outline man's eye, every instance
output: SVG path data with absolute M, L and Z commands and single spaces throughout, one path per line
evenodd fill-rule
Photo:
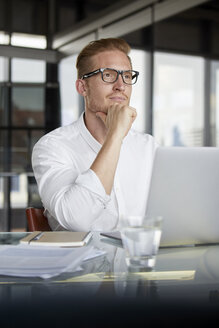
M 132 75 L 130 74 L 125 74 L 124 78 L 127 80 L 132 80 Z

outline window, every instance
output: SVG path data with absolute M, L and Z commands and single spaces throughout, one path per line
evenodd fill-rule
M 6 131 L 4 131 L 0 129 L 0 171 L 3 171 L 4 169 L 4 162 L 5 158 L 4 153 L 4 147 L 6 135 Z
M 155 53 L 154 92 L 154 104 L 153 127 L 154 135 L 159 144 L 165 146 L 203 146 L 204 114 L 204 59 L 197 57 L 159 53 Z
M 133 124 L 133 128 L 141 132 L 144 132 L 146 128 L 146 112 L 149 108 L 146 108 L 146 101 L 148 96 L 147 92 L 151 91 L 150 90 L 146 88 L 147 83 L 146 83 L 148 75 L 149 74 L 147 62 L 148 62 L 148 57 L 149 55 L 145 52 L 146 51 L 133 49 L 130 54 L 133 69 L 138 71 L 140 72 L 139 77 L 137 82 L 132 88 L 132 94 L 130 104 L 133 107 L 137 110 L 137 117 Z
M 0 85 L 0 125 L 3 125 L 4 123 L 4 118 L 3 103 L 3 89 Z
M 33 35 L 21 33 L 12 33 L 11 38 L 11 45 L 15 46 L 19 46 L 31 48 L 46 49 L 47 45 L 46 37 L 45 36 L 37 35 Z
M 9 35 L 6 33 L 2 31 L 0 31 L 0 44 L 8 45 L 9 43 Z
M 46 62 L 41 60 L 23 59 L 17 58 L 13 58 L 12 61 L 12 82 L 18 82 L 41 83 L 45 83 L 46 77 Z
M 27 189 L 28 191 L 27 184 L 27 176 L 24 174 L 20 174 L 19 176 L 13 177 L 12 181 L 11 192 L 11 207 L 15 209 L 20 208 L 26 208 L 27 206 L 28 194 Z M 17 185 L 17 186 L 13 184 L 13 180 Z M 18 188 L 13 188 L 16 187 Z
M 4 82 L 8 81 L 8 58 L 2 57 L 0 57 L 0 82 Z
M 18 192 L 19 190 L 19 176 L 12 176 L 11 179 L 11 191 L 13 191 Z
M 77 78 L 77 71 L 75 66 L 76 62 L 77 55 L 75 55 L 64 59 L 60 62 L 59 69 L 60 92 L 61 96 L 61 117 L 62 125 L 67 125 L 71 123 L 76 120 L 80 116 L 79 99 L 79 95 L 76 90 L 75 86 L 75 82 Z
M 44 87 L 26 86 L 25 87 L 21 86 L 17 86 L 12 88 L 12 100 L 13 112 L 12 117 L 13 125 L 20 126 L 25 126 L 23 125 L 32 126 L 44 126 L 44 117 L 45 95 L 45 91 Z
M 219 146 L 219 61 L 212 61 L 211 66 L 211 125 L 212 141 L 214 145 Z
M 3 184 L 3 179 L 5 178 L 1 177 L 0 178 L 0 209 L 3 209 L 4 195 L 4 193 L 3 190 L 4 192 L 3 187 L 4 189 Z
M 216 75 L 216 100 L 215 98 L 216 106 L 216 145 L 219 146 L 219 67 L 218 67 Z

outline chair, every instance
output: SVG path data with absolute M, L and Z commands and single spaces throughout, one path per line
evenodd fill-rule
M 51 229 L 48 223 L 48 221 L 46 217 L 44 215 L 44 210 L 43 208 L 39 208 L 29 207 L 27 208 L 26 209 L 26 215 L 28 226 L 28 230 L 31 231 L 51 231 Z

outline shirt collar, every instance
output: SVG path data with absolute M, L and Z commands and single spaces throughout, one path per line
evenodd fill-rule
M 78 126 L 81 134 L 84 139 L 95 152 L 98 153 L 102 146 L 92 135 L 87 128 L 84 121 L 84 111 L 79 118 L 78 122 Z

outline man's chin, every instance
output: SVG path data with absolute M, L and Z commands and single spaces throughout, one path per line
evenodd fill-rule
M 95 112 L 95 114 L 99 112 L 106 114 L 107 114 L 108 110 L 109 109 L 96 109 Z

